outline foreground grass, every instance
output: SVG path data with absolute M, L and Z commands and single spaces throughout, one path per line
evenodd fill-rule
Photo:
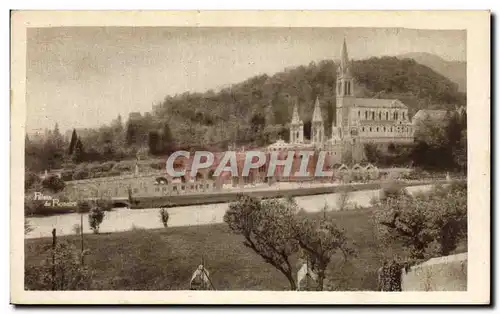
M 150 230 L 134 230 L 118 233 L 91 235 L 85 235 L 85 248 L 90 250 L 90 255 L 85 258 L 86 264 L 93 269 L 91 289 L 100 290 L 184 290 L 189 288 L 189 280 L 194 270 L 200 263 L 203 255 L 216 290 L 289 290 L 289 284 L 283 275 L 251 250 L 242 244 L 243 237 L 232 233 L 224 223 L 213 225 L 184 227 Z M 381 265 L 384 258 L 389 258 L 395 254 L 404 254 L 401 245 L 396 244 L 389 247 L 379 245 L 374 228 L 371 208 L 341 212 L 333 212 L 327 213 L 336 219 L 339 226 L 344 228 L 348 238 L 354 240 L 352 245 L 358 253 L 345 264 L 340 254 L 333 260 L 327 273 L 328 288 L 332 290 L 376 290 L 376 271 Z M 47 255 L 42 253 L 52 243 L 50 238 L 25 240 L 26 267 L 38 265 Z M 66 236 L 58 238 L 74 243 L 79 249 L 81 239 L 77 236 Z M 26 289 L 30 289 L 30 283 L 26 283 Z M 464 245 L 458 250 L 465 251 Z M 292 265 L 296 265 L 296 260 L 292 260 Z

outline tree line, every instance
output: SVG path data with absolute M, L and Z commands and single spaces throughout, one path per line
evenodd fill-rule
M 329 59 L 316 63 L 286 69 L 271 76 L 266 74 L 255 76 L 242 82 L 217 91 L 212 90 L 202 93 L 185 93 L 167 97 L 155 106 L 151 112 L 142 113 L 131 113 L 126 122 L 119 116 L 108 124 L 95 129 L 74 130 L 71 138 L 66 139 L 59 131 L 57 126 L 38 139 L 26 137 L 26 167 L 33 171 L 63 168 L 69 164 L 115 161 L 136 158 L 140 156 L 164 156 L 177 149 L 194 150 L 198 149 L 225 150 L 231 145 L 264 146 L 281 138 L 288 141 L 290 121 L 294 102 L 299 104 L 299 113 L 305 124 L 305 137 L 310 138 L 310 124 L 315 98 L 319 96 L 327 135 L 335 118 L 336 90 L 336 64 Z M 458 105 L 465 105 L 465 94 L 458 92 L 456 84 L 429 68 L 409 59 L 382 57 L 353 62 L 353 73 L 356 78 L 356 97 L 397 98 L 409 106 L 410 115 L 423 108 L 451 109 Z

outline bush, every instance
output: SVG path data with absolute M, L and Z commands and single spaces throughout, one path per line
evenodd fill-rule
M 413 195 L 401 195 L 393 198 L 390 202 L 380 203 L 375 213 L 379 233 L 384 241 L 403 241 L 404 246 L 409 249 L 410 257 L 416 259 L 422 259 L 428 257 L 448 255 L 455 249 L 460 239 L 465 238 L 467 231 L 467 191 L 465 185 L 457 183 L 446 187 L 436 186 L 430 192 Z M 437 244 L 434 250 L 431 245 L 433 242 Z
M 168 226 L 169 214 L 166 208 L 161 208 L 160 211 L 160 217 L 161 221 L 165 228 L 169 227 Z
M 73 175 L 73 180 L 79 180 L 88 179 L 90 177 L 90 173 L 86 170 L 82 169 L 83 170 L 76 170 Z
M 42 181 L 42 183 L 43 187 L 55 193 L 59 192 L 63 190 L 65 186 L 65 182 L 60 178 L 58 176 L 52 175 Z
M 105 215 L 104 211 L 100 208 L 96 206 L 90 210 L 89 215 L 90 216 L 88 216 L 90 228 L 95 234 L 99 233 L 100 224 L 101 224 L 103 220 Z

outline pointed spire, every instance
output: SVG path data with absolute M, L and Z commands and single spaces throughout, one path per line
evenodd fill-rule
M 299 124 L 300 122 L 300 120 L 298 112 L 298 107 L 296 102 L 294 105 L 293 111 L 291 124 Z
M 347 72 L 349 69 L 349 59 L 348 55 L 346 42 L 345 37 L 343 43 L 342 47 L 341 52 L 340 69 L 343 74 L 347 73 Z
M 312 122 L 323 122 L 322 117 L 320 105 L 318 97 L 316 97 L 316 99 L 313 114 L 312 118 Z

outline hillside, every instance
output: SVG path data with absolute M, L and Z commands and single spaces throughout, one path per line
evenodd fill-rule
M 312 114 L 314 99 L 318 96 L 322 105 L 324 118 L 328 129 L 334 119 L 336 72 L 336 64 L 328 59 L 320 62 L 288 69 L 270 76 L 265 74 L 256 76 L 218 92 L 210 91 L 203 93 L 186 93 L 167 98 L 157 106 L 152 114 L 153 120 L 167 122 L 175 139 L 179 142 L 190 145 L 217 146 L 226 149 L 228 142 L 261 145 L 273 140 L 280 136 L 286 139 L 288 135 L 287 129 L 281 127 L 290 121 L 293 103 L 297 102 L 299 106 L 299 113 L 306 124 L 306 137 L 308 133 L 307 126 Z M 397 98 L 409 106 L 411 116 L 420 109 L 429 107 L 446 109 L 455 107 L 455 104 L 465 104 L 465 94 L 458 92 L 457 85 L 444 76 L 410 59 L 399 59 L 395 57 L 381 57 L 353 62 L 353 70 L 357 83 L 356 93 L 358 97 Z
M 84 162 L 99 162 L 118 161 L 150 155 L 162 156 L 177 149 L 222 151 L 227 150 L 229 145 L 261 146 L 269 144 L 280 138 L 288 140 L 288 124 L 291 118 L 294 103 L 298 103 L 300 115 L 305 124 L 304 132 L 307 139 L 310 134 L 310 124 L 315 98 L 319 97 L 327 134 L 331 133 L 331 123 L 334 119 L 336 100 L 335 90 L 337 66 L 332 60 L 325 60 L 320 62 L 286 69 L 273 75 L 262 74 L 217 91 L 210 90 L 203 93 L 186 93 L 167 97 L 146 114 L 131 113 L 126 122 L 119 116 L 109 124 L 96 128 L 76 131 L 78 139 L 74 154 L 68 157 L 69 139 L 61 135 L 57 127 L 48 131 L 46 140 L 26 137 L 26 164 L 28 169 L 39 171 L 46 169 L 58 169 L 67 164 L 80 164 Z M 409 107 L 409 113 L 411 117 L 420 109 L 426 108 L 441 109 L 454 109 L 456 105 L 465 105 L 467 95 L 458 91 L 457 85 L 444 76 L 412 59 L 399 59 L 394 56 L 353 61 L 352 70 L 356 80 L 355 95 L 361 97 L 399 99 Z
M 458 90 L 461 92 L 466 92 L 467 85 L 466 74 L 466 62 L 456 61 L 449 61 L 445 60 L 438 56 L 430 53 L 408 53 L 397 56 L 400 58 L 410 58 L 423 65 L 425 65 L 448 78 L 452 81 L 458 84 Z

